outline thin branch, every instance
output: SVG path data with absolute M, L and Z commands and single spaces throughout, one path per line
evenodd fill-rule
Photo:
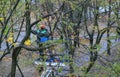
M 12 47 L 9 48 L 9 50 L 5 49 L 4 53 L 2 55 L 0 58 L 0 60 L 1 62 L 3 58 L 8 54 L 10 54 L 10 52 L 13 47 L 14 46 L 11 46 L 11 45 L 13 44 L 10 45 L 8 45 Z M 6 52 L 5 53 L 6 50 L 8 51 Z
M 64 3 L 63 3 L 58 10 L 54 12 L 47 15 L 40 17 L 43 19 L 53 15 L 58 13 L 64 6 Z M 30 27 L 31 27 L 40 22 L 42 20 L 40 19 L 38 20 L 37 20 L 30 25 Z
M 48 48 L 52 46 L 55 46 L 57 44 L 49 44 L 51 45 L 47 45 L 43 47 L 44 46 L 40 47 L 34 47 L 34 48 L 24 45 L 19 45 L 19 47 L 23 48 L 30 51 L 38 51 L 39 50 Z
M 17 41 L 21 31 L 24 23 L 24 17 L 21 23 L 19 31 L 17 36 L 15 40 L 15 43 Z
M 17 66 L 21 74 L 21 77 L 24 77 L 24 75 L 21 70 L 17 62 Z
M 0 49 L 1 47 L 2 40 L 1 40 L 3 36 L 3 34 L 7 26 L 8 22 L 10 19 L 12 15 L 18 4 L 20 0 L 17 0 L 15 5 L 11 11 L 10 14 L 4 24 L 4 26 L 1 32 L 0 39 Z

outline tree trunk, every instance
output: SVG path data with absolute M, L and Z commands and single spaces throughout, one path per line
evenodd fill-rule
M 111 0 L 109 0 L 109 7 L 108 20 L 108 25 L 107 25 L 109 29 L 107 31 L 107 54 L 110 55 L 111 54 L 110 51 L 111 42 L 109 37 L 110 35 L 110 25 L 111 19 L 110 21 L 111 13 Z
M 93 66 L 95 62 L 96 61 L 98 56 L 97 49 L 98 48 L 94 48 L 92 49 L 91 49 L 90 62 L 90 63 L 86 70 L 86 73 L 88 73 Z
M 17 61 L 17 57 L 21 49 L 22 48 L 18 47 L 14 49 L 13 50 L 12 56 L 12 60 L 11 73 L 11 77 L 15 77 L 16 71 Z

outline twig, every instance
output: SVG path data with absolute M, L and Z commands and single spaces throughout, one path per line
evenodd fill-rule
M 20 72 L 22 77 L 24 77 L 24 76 L 18 64 L 18 62 L 16 66 L 18 67 L 18 68 Z

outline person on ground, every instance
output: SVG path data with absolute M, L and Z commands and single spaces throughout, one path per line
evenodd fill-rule
M 36 30 L 31 30 L 31 32 L 37 36 L 37 40 L 36 41 L 39 47 L 40 47 L 44 44 L 43 43 L 49 40 L 49 34 L 48 30 L 47 30 L 45 25 L 43 24 L 39 26 L 41 27 L 39 29 L 35 31 Z M 40 51 L 39 49 L 40 58 L 38 58 L 38 60 L 41 59 L 43 60 L 44 58 L 44 50 L 42 48 Z

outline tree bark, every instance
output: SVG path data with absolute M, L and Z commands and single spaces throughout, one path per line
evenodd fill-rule
M 111 51 L 110 46 L 111 48 L 111 42 L 109 37 L 110 35 L 110 29 L 108 29 L 107 32 L 107 54 L 110 55 L 111 55 L 110 49 Z M 111 24 L 110 26 L 111 20 L 110 21 L 111 15 L 111 0 L 109 0 L 109 6 L 108 19 L 108 23 L 107 27 L 110 28 Z
M 17 57 L 21 49 L 21 47 L 15 47 L 17 48 L 13 49 L 12 57 L 12 61 L 11 72 L 11 77 L 15 77 L 16 71 L 17 61 Z

